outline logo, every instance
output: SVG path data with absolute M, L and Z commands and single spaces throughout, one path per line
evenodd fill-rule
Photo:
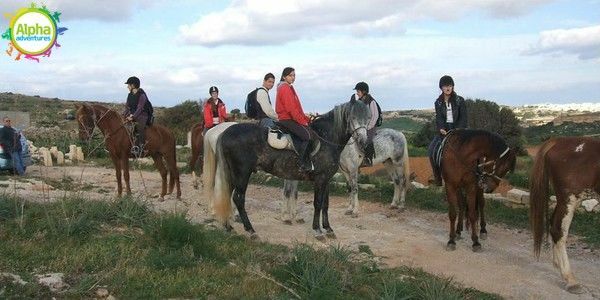
M 28 7 L 19 9 L 13 14 L 4 14 L 9 20 L 9 27 L 2 35 L 2 39 L 8 40 L 8 49 L 5 51 L 7 55 L 18 61 L 22 58 L 39 62 L 41 57 L 50 57 L 53 49 L 61 46 L 58 42 L 58 36 L 63 35 L 67 28 L 57 26 L 60 21 L 61 12 L 52 12 L 48 10 L 46 6 L 38 7 L 34 2 Z

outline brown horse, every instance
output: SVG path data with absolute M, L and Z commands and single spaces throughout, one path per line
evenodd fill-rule
M 127 195 L 131 194 L 129 175 L 129 159 L 131 156 L 132 138 L 129 132 L 125 126 L 125 122 L 121 115 L 113 110 L 100 105 L 76 105 L 77 112 L 76 117 L 79 124 L 79 135 L 81 140 L 89 140 L 93 134 L 94 128 L 98 127 L 104 136 L 105 146 L 109 153 L 116 170 L 117 188 L 117 195 L 120 197 L 122 193 L 121 175 L 123 171 Z M 152 158 L 156 167 L 159 171 L 162 178 L 162 187 L 160 199 L 164 199 L 164 195 L 167 194 L 167 174 L 170 174 L 169 189 L 168 193 L 172 194 L 175 184 L 177 188 L 177 198 L 179 199 L 181 195 L 179 177 L 179 173 L 176 164 L 176 152 L 174 135 L 166 128 L 160 125 L 153 125 L 146 128 L 146 143 L 144 148 Z M 166 168 L 163 159 L 168 166 Z
M 487 235 L 485 219 L 483 214 L 484 208 L 483 192 L 490 193 L 500 184 L 501 178 L 514 169 L 516 161 L 516 154 L 499 135 L 483 130 L 460 129 L 449 132 L 443 144 L 441 173 L 445 183 L 446 197 L 449 207 L 450 232 L 446 250 L 455 250 L 456 246 L 455 239 L 460 238 L 460 233 L 462 229 L 462 215 L 465 209 L 468 214 L 467 221 L 471 228 L 472 250 L 476 252 L 481 251 L 481 246 L 477 232 L 477 220 L 481 217 L 480 221 L 482 240 Z M 460 215 L 459 222 L 455 227 L 458 206 Z M 463 193 L 467 199 L 463 199 Z
M 191 148 L 192 152 L 190 161 L 188 165 L 190 170 L 192 170 L 193 182 L 193 186 L 196 190 L 198 187 L 198 183 L 196 171 L 199 170 L 201 176 L 203 168 L 203 146 L 204 142 L 203 133 L 204 127 L 202 122 L 193 125 L 191 129 Z
M 566 250 L 566 240 L 575 209 L 580 205 L 583 200 L 592 198 L 599 199 L 600 189 L 600 139 L 588 137 L 558 137 L 543 143 L 536 156 L 531 175 L 530 186 L 530 218 L 534 240 L 534 255 L 539 259 L 540 250 L 544 233 L 550 233 L 553 243 L 553 261 L 555 266 L 560 269 L 561 274 L 566 281 L 566 289 L 572 293 L 583 293 L 584 289 L 576 280 L 572 273 Z M 550 217 L 548 216 L 549 188 L 550 181 L 556 195 L 557 203 Z

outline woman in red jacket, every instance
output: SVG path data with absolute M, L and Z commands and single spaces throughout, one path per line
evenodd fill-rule
M 282 73 L 281 80 L 277 88 L 276 105 L 276 111 L 280 125 L 284 127 L 303 141 L 296 147 L 300 158 L 300 169 L 303 171 L 313 171 L 314 167 L 310 159 L 309 143 L 314 135 L 308 127 L 310 120 L 305 114 L 303 110 L 298 96 L 293 86 L 295 79 L 295 70 L 291 67 L 286 67 Z
M 227 116 L 224 102 L 218 97 L 219 90 L 215 85 L 209 88 L 209 93 L 211 97 L 206 100 L 203 106 L 204 118 L 204 134 L 209 129 L 225 121 Z

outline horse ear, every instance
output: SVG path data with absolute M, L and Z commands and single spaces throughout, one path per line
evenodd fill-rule
M 356 102 L 356 94 L 352 94 L 352 95 L 350 99 L 350 103 L 352 103 Z

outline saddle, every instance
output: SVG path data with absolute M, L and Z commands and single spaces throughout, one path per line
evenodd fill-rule
M 286 130 L 283 126 L 278 126 L 277 124 L 273 127 L 269 127 L 267 134 L 267 142 L 272 148 L 280 150 L 290 150 L 294 151 L 299 156 L 296 145 L 300 144 L 302 141 L 297 137 Z M 312 150 L 309 157 L 313 157 L 319 151 L 320 147 L 320 141 L 311 141 L 311 145 L 308 146 L 312 148 Z
M 433 160 L 436 166 L 441 169 L 442 162 L 442 158 L 444 146 L 448 138 L 449 134 L 448 134 L 442 139 L 441 143 L 438 144 L 434 150 L 433 155 Z

